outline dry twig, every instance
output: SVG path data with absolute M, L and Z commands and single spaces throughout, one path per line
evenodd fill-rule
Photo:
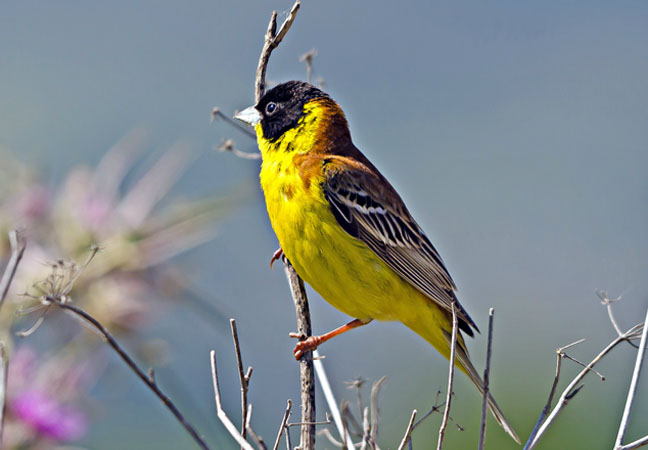
M 488 336 L 487 341 L 487 352 L 486 365 L 483 378 L 484 386 L 483 398 L 481 415 L 480 432 L 478 447 L 479 450 L 483 450 L 484 448 L 486 428 L 488 405 L 490 374 L 490 368 L 492 353 L 493 326 L 494 316 L 494 309 L 490 307 L 489 314 Z
M 235 319 L 230 319 L 231 331 L 233 339 L 241 388 L 241 412 L 242 416 L 241 427 L 241 435 L 243 439 L 246 439 L 247 429 L 246 423 L 247 419 L 247 396 L 249 381 L 253 370 L 251 366 L 248 368 L 246 373 L 244 373 L 239 341 Z
M 247 450 L 254 450 L 252 446 L 245 440 L 236 427 L 231 421 L 223 409 L 222 406 L 217 368 L 215 351 L 213 349 L 210 354 L 212 377 L 215 399 L 217 410 L 217 415 L 229 433 L 238 442 L 242 449 Z
M 140 369 L 134 361 L 107 330 L 104 326 L 86 312 L 63 301 L 59 298 L 47 297 L 46 300 L 59 307 L 74 314 L 85 322 L 89 324 L 100 333 L 107 342 L 126 364 L 154 393 L 171 412 L 199 446 L 204 449 L 209 448 L 203 439 L 170 399 L 158 386 L 153 377 L 149 377 L 145 372 Z
M 457 318 L 455 304 L 453 301 L 452 306 L 452 323 L 453 327 L 452 330 L 449 367 L 448 384 L 446 397 L 445 408 L 441 425 L 439 431 L 437 447 L 437 450 L 441 450 L 442 448 L 445 430 L 448 422 L 451 404 L 453 386 L 454 376 L 454 367 L 456 350 L 457 330 Z
M 20 236 L 17 230 L 11 230 L 9 233 L 9 238 L 11 250 L 11 255 L 0 280 L 0 309 L 1 309 L 17 270 L 17 268 L 24 254 L 26 243 Z M 2 441 L 3 434 L 6 399 L 7 376 L 9 357 L 4 342 L 0 339 L 0 444 Z
M 292 402 L 289 398 L 287 401 L 286 409 L 280 425 L 275 443 L 272 450 L 277 450 L 280 442 L 281 441 L 281 437 L 285 430 L 287 437 L 287 441 L 289 436 L 288 431 L 286 427 L 287 422 L 291 414 Z
M 640 377 L 643 360 L 646 348 L 646 343 L 648 332 L 648 310 L 643 325 L 642 333 L 630 386 L 616 440 L 614 450 L 625 450 L 631 448 L 638 448 L 638 446 L 631 446 L 636 443 L 629 444 L 629 446 L 623 446 L 623 441 L 628 424 L 633 402 L 636 392 L 638 382 Z M 648 435 L 636 442 L 640 443 L 643 442 L 642 446 L 648 443 Z
M 407 445 L 411 438 L 411 434 L 413 430 L 415 418 L 416 418 L 417 411 L 418 410 L 414 409 L 411 416 L 406 432 L 398 448 L 398 450 L 404 450 L 405 446 Z
M 586 376 L 588 372 L 592 371 L 594 366 L 614 348 L 621 343 L 629 340 L 638 338 L 643 324 L 640 323 L 634 326 L 624 333 L 620 335 L 604 348 L 568 385 L 561 394 L 557 403 L 544 422 L 543 420 L 550 406 L 556 391 L 558 381 L 560 374 L 560 362 L 564 354 L 565 349 L 583 341 L 581 340 L 564 347 L 557 349 L 557 360 L 556 373 L 548 401 L 534 429 L 525 445 L 524 450 L 530 450 L 534 448 L 557 416 L 568 403 L 580 390 L 583 386 L 580 382 Z

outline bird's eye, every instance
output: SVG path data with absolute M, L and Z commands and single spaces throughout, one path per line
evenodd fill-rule
M 276 111 L 277 107 L 276 103 L 272 102 L 271 102 L 266 105 L 266 113 L 270 115 L 274 113 Z

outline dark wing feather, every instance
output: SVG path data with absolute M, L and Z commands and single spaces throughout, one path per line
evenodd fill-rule
M 459 303 L 455 295 L 456 287 L 440 256 L 422 230 L 411 216 L 397 193 L 386 180 L 369 171 L 348 167 L 341 171 L 338 167 L 325 168 L 326 178 L 323 184 L 324 194 L 338 223 L 350 235 L 361 240 L 394 271 L 444 309 L 451 311 L 452 301 L 457 306 L 460 328 L 470 335 L 474 335 L 471 327 L 478 331 L 477 326 Z

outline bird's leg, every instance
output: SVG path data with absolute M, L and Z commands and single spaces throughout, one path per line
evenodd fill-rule
M 334 337 L 352 329 L 365 325 L 372 321 L 374 319 L 367 319 L 363 320 L 359 319 L 354 319 L 354 320 L 327 333 L 317 336 L 311 336 L 304 338 L 304 336 L 295 332 L 288 334 L 292 338 L 302 339 L 296 345 L 293 351 L 296 360 L 298 360 L 302 357 L 304 353 L 317 349 L 318 346 Z
M 270 268 L 272 269 L 274 262 L 278 260 L 281 257 L 285 258 L 285 256 L 281 247 L 275 251 L 270 261 Z

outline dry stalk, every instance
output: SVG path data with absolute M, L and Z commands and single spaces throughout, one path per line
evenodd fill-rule
M 452 304 L 452 323 L 453 327 L 452 330 L 449 367 L 448 382 L 445 406 L 442 422 L 440 426 L 438 437 L 437 450 L 441 450 L 442 448 L 445 432 L 449 418 L 453 388 L 456 347 L 457 333 L 457 315 L 454 301 Z

